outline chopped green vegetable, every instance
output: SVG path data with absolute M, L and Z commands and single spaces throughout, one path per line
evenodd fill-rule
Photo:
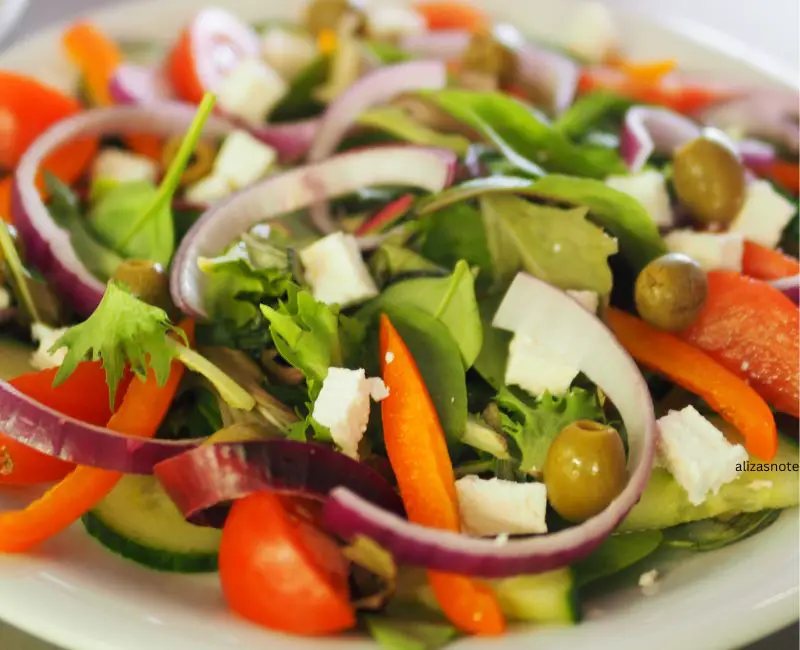
M 436 147 L 451 150 L 460 155 L 465 155 L 471 143 L 463 135 L 442 133 L 428 127 L 417 121 L 403 109 L 399 107 L 378 107 L 365 112 L 357 119 L 360 125 L 384 131 L 396 138 L 416 145 Z
M 588 584 L 615 574 L 637 563 L 657 550 L 662 542 L 662 533 L 657 530 L 615 534 L 605 539 L 596 550 L 587 557 L 573 565 L 576 576 L 577 587 L 582 587 Z
M 321 56 L 311 63 L 295 77 L 283 99 L 275 106 L 269 118 L 269 122 L 285 122 L 314 117 L 318 115 L 324 108 L 324 104 L 315 98 L 314 93 L 328 78 L 330 67 L 330 56 Z
M 555 121 L 553 126 L 570 138 L 577 139 L 583 137 L 592 129 L 597 128 L 600 123 L 605 122 L 614 117 L 622 117 L 624 113 L 631 105 L 630 99 L 610 93 L 601 91 L 591 93 L 580 98 L 576 101 Z
M 470 266 L 482 270 L 479 279 L 491 279 L 493 272 L 492 258 L 489 251 L 481 213 L 476 209 L 466 203 L 457 203 L 438 211 L 427 218 L 424 240 L 421 251 L 426 258 L 445 267 L 452 268 L 462 259 Z
M 667 547 L 682 548 L 698 551 L 707 551 L 719 549 L 747 538 L 769 527 L 779 518 L 781 510 L 768 510 L 725 516 L 693 522 L 666 529 L 664 533 L 664 542 Z
M 503 435 L 494 430 L 484 421 L 479 417 L 470 415 L 467 420 L 467 425 L 462 439 L 462 443 L 489 454 L 498 459 L 502 460 L 506 460 L 510 458 L 507 443 Z
M 479 303 L 479 309 L 483 326 L 483 344 L 473 367 L 495 391 L 500 391 L 505 385 L 505 374 L 510 343 L 514 335 L 510 332 L 492 327 L 492 321 L 505 293 L 496 293 L 482 297 Z
M 554 438 L 568 425 L 579 420 L 603 421 L 603 411 L 594 394 L 580 388 L 572 388 L 564 397 L 557 397 L 545 392 L 532 406 L 518 397 L 511 390 L 504 388 L 499 392 L 496 401 L 501 410 L 500 415 L 502 431 L 516 442 L 521 454 L 521 471 L 536 474 L 540 473 L 544 465 L 547 453 Z
M 542 195 L 571 202 L 585 206 L 591 211 L 591 217 L 616 237 L 619 241 L 621 254 L 633 264 L 636 273 L 654 259 L 668 252 L 655 224 L 640 203 L 629 195 L 613 189 L 601 182 L 587 178 L 554 175 L 550 175 L 536 182 L 533 187 L 534 191 Z
M 580 613 L 573 571 L 569 567 L 531 575 L 520 575 L 491 582 L 492 586 L 504 613 L 512 620 L 542 623 L 574 624 L 580 620 Z
M 415 252 L 402 246 L 386 243 L 381 246 L 370 258 L 369 265 L 371 273 L 378 284 L 382 286 L 398 279 L 422 276 L 446 276 L 448 271 Z
M 394 618 L 374 616 L 369 616 L 364 619 L 369 632 L 378 645 L 385 650 L 436 650 L 445 646 L 456 636 L 456 629 L 448 623 L 431 623 Z
M 563 289 L 579 289 L 595 291 L 604 296 L 611 292 L 613 278 L 608 263 L 608 257 L 618 251 L 616 241 L 608 236 L 599 228 L 586 220 L 587 210 L 583 208 L 565 210 L 534 204 L 514 196 L 495 194 L 483 196 L 481 206 L 492 226 L 502 224 L 505 232 L 495 236 L 493 248 L 498 249 L 494 256 L 497 261 L 502 261 L 506 255 L 519 257 L 524 269 L 539 278 Z
M 27 285 L 27 273 L 18 254 L 7 223 L 0 217 L 0 262 L 4 262 L 10 272 L 18 296 L 22 305 L 34 322 L 40 322 L 38 310 Z
M 417 206 L 417 212 L 420 216 L 433 213 L 454 204 L 478 197 L 484 194 L 497 192 L 502 193 L 529 194 L 534 184 L 534 180 L 512 176 L 502 176 L 498 175 L 469 180 L 461 184 L 453 186 L 420 201 Z

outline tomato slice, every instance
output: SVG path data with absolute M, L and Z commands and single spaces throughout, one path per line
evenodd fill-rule
M 229 606 L 241 616 L 271 629 L 299 635 L 324 635 L 338 632 L 354 627 L 356 620 L 349 599 L 347 563 L 335 542 L 311 523 L 313 519 L 299 501 L 291 501 L 270 493 L 265 492 L 246 497 L 233 505 L 224 528 L 219 555 L 219 566 L 222 588 Z
M 258 36 L 253 29 L 228 12 L 218 8 L 210 8 L 199 12 L 181 33 L 166 62 L 168 77 L 177 95 L 186 102 L 199 103 L 206 91 L 215 91 L 226 76 L 244 59 L 258 57 L 260 48 Z

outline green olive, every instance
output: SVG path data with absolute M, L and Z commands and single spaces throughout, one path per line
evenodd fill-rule
M 169 281 L 164 269 L 161 265 L 150 261 L 138 260 L 125 260 L 116 269 L 113 279 L 125 285 L 132 293 L 143 301 L 161 308 L 170 313 L 174 310 L 169 291 Z
M 692 324 L 705 303 L 708 289 L 706 274 L 696 262 L 687 256 L 676 253 L 670 253 L 656 259 L 649 263 L 638 275 L 635 285 L 635 300 L 637 311 L 642 318 L 653 326 L 666 331 L 680 331 Z
M 673 184 L 679 200 L 691 213 L 696 220 L 705 224 L 717 223 L 724 224 L 730 223 L 739 213 L 743 205 L 746 191 L 746 178 L 744 168 L 737 156 L 725 145 L 712 137 L 704 136 L 691 141 L 678 150 L 674 156 L 673 165 Z
M 349 13 L 357 19 L 357 31 L 362 32 L 366 23 L 363 12 L 348 0 L 315 0 L 308 4 L 305 17 L 305 25 L 308 31 L 315 37 L 326 31 L 337 32 L 341 20 Z
M 579 523 L 601 512 L 621 493 L 627 483 L 627 475 L 625 454 L 621 438 L 614 428 L 588 420 L 581 420 L 565 427 L 552 442 L 543 469 L 543 475 L 549 502 L 559 515 L 570 522 Z
M 462 57 L 463 71 L 477 73 L 494 77 L 503 85 L 515 76 L 517 63 L 515 54 L 507 47 L 502 44 L 489 32 L 482 31 L 474 34 L 471 39 L 469 44 Z

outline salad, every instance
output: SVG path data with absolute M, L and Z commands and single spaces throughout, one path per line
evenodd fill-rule
M 0 490 L 40 485 L 47 491 L 20 510 L 0 512 L 0 553 L 28 553 L 76 523 L 108 550 L 155 571 L 217 573 L 226 604 L 235 614 L 274 631 L 313 636 L 365 630 L 386 648 L 437 648 L 459 635 L 501 635 L 515 622 L 576 625 L 584 596 L 631 572 L 649 587 L 663 552 L 706 552 L 767 531 L 783 509 L 798 506 L 798 93 L 743 86 L 678 70 L 674 60 L 636 61 L 627 56 L 602 5 L 581 6 L 558 42 L 536 43 L 461 1 L 351 4 L 344 0 L 311 0 L 296 23 L 246 24 L 222 8 L 202 8 L 168 44 L 115 40 L 87 21 L 75 23 L 62 35 L 64 52 L 79 74 L 73 97 L 13 72 L 0 72 L 9 132 L 0 149 L 6 174 L 0 187 Z

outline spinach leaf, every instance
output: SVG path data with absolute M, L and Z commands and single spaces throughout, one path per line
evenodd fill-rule
M 483 178 L 476 178 L 446 189 L 430 197 L 421 200 L 417 205 L 417 214 L 422 215 L 430 214 L 454 204 L 481 196 L 487 193 L 493 193 L 532 194 L 531 190 L 534 184 L 534 180 L 513 176 L 491 176 Z
M 423 276 L 441 276 L 448 275 L 446 270 L 428 259 L 409 249 L 402 246 L 386 243 L 376 250 L 369 260 L 370 272 L 381 287 L 399 279 Z
M 496 391 L 500 391 L 505 385 L 505 374 L 510 342 L 513 337 L 513 333 L 492 327 L 492 321 L 504 294 L 493 294 L 482 298 L 479 302 L 479 307 L 483 329 L 483 343 L 479 354 L 474 364 L 474 368 Z
M 314 93 L 328 78 L 330 67 L 330 57 L 322 56 L 314 61 L 293 80 L 286 94 L 273 110 L 270 116 L 270 122 L 283 122 L 315 117 L 324 110 L 324 104 L 315 98 Z
M 513 196 L 495 194 L 484 196 L 481 201 L 482 208 L 491 224 L 502 224 L 502 234 L 495 237 L 495 260 L 502 262 L 506 255 L 517 255 L 523 268 L 540 279 L 564 289 L 581 289 L 595 291 L 602 295 L 610 294 L 613 279 L 607 258 L 617 252 L 617 242 L 608 236 L 598 227 L 586 220 L 588 210 L 584 208 L 565 210 L 534 204 Z
M 570 139 L 518 100 L 498 92 L 486 92 L 482 93 L 448 89 L 441 91 L 428 92 L 424 95 L 455 117 L 480 132 L 496 145 L 511 162 L 518 165 L 518 157 L 552 172 L 571 174 L 593 178 L 605 178 L 609 173 L 624 172 L 624 166 L 617 152 L 608 149 L 582 147 L 573 143 Z
M 635 564 L 657 550 L 662 542 L 662 533 L 656 530 L 614 534 L 605 539 L 596 550 L 587 557 L 572 565 L 576 575 L 576 585 L 580 587 L 615 574 Z
M 619 240 L 621 254 L 632 264 L 636 273 L 654 259 L 668 251 L 654 223 L 640 203 L 630 196 L 609 187 L 602 182 L 590 179 L 556 175 L 551 175 L 537 181 L 533 186 L 533 190 L 541 195 L 585 206 L 591 211 L 591 217 Z
M 555 121 L 553 126 L 567 136 L 573 139 L 583 138 L 591 129 L 596 128 L 602 123 L 616 117 L 621 118 L 631 105 L 630 99 L 611 93 L 601 91 L 591 93 L 580 98 Z
M 719 549 L 747 538 L 767 528 L 775 522 L 780 516 L 781 510 L 764 510 L 755 512 L 724 516 L 688 523 L 664 530 L 664 542 L 666 546 L 677 548 L 684 548 L 699 551 L 706 551 Z
M 426 126 L 415 119 L 400 107 L 380 107 L 366 111 L 359 116 L 358 121 L 360 125 L 382 131 L 400 140 L 421 146 L 427 146 L 448 149 L 460 155 L 465 155 L 471 143 L 463 135 L 442 133 Z
M 493 273 L 492 259 L 487 244 L 481 213 L 467 203 L 457 203 L 440 210 L 428 217 L 425 227 L 425 235 L 421 251 L 426 258 L 451 269 L 462 259 L 471 266 L 479 268 L 482 272 L 481 278 L 491 278 Z

